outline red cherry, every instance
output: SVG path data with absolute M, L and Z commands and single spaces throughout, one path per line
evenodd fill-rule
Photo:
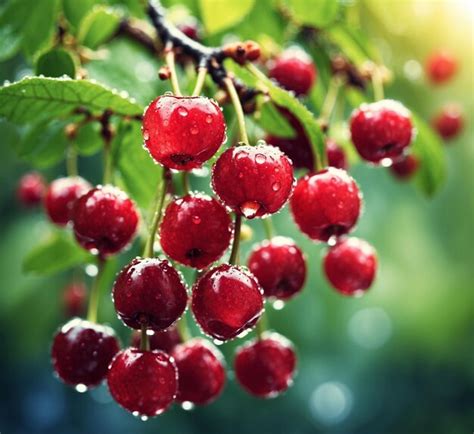
M 212 187 L 223 203 L 234 211 L 242 214 L 247 218 L 262 217 L 272 214 L 281 209 L 288 199 L 293 188 L 294 181 L 291 161 L 277 148 L 265 144 L 256 146 L 243 146 L 233 147 L 225 151 L 219 158 L 213 167 L 212 176 Z
M 334 246 L 329 249 L 324 259 L 324 270 L 327 278 L 331 284 L 336 290 L 345 295 L 356 296 L 360 295 L 370 287 L 374 279 L 376 273 L 377 263 L 376 253 L 373 247 L 369 243 L 357 238 L 347 238 L 340 241 Z
M 327 242 L 331 237 L 345 234 L 353 229 L 359 217 L 361 206 L 362 196 L 354 179 L 344 170 L 330 167 L 315 174 L 307 175 L 299 180 L 290 201 L 291 210 L 295 221 L 301 231 L 314 240 Z
M 412 154 L 409 154 L 396 161 L 390 166 L 390 170 L 392 174 L 396 177 L 401 180 L 406 180 L 411 178 L 415 174 L 418 169 L 420 164 L 419 159 Z
M 200 41 L 202 39 L 201 36 L 202 30 L 201 32 L 201 27 L 197 19 L 193 17 L 189 17 L 185 20 L 177 25 L 178 29 L 183 33 L 189 38 L 196 41 Z
M 430 80 L 434 83 L 439 84 L 447 81 L 454 76 L 458 69 L 458 63 L 455 57 L 450 53 L 446 51 L 439 51 L 434 53 L 427 59 L 426 66 L 426 72 Z
M 91 387 L 96 386 L 105 379 L 109 363 L 119 350 L 119 344 L 113 330 L 109 327 L 74 318 L 64 325 L 57 333 L 54 338 L 51 352 L 52 362 L 55 370 L 63 382 L 72 386 Z
M 181 317 L 187 306 L 187 295 L 186 288 L 180 275 L 167 261 L 156 258 L 135 258 L 126 266 L 119 273 L 113 287 L 112 294 L 116 311 L 123 322 L 131 328 L 139 329 L 143 326 L 158 331 L 165 330 Z
M 399 102 L 392 100 L 384 100 L 368 104 L 364 103 L 357 109 L 353 112 L 350 122 L 352 141 L 361 157 L 366 160 L 374 163 L 378 163 L 385 159 L 398 159 L 403 153 L 405 148 L 409 146 L 414 135 L 410 112 Z
M 155 161 L 168 168 L 179 170 L 189 170 L 199 167 L 213 156 L 226 139 L 226 129 L 224 117 L 220 108 L 213 100 L 203 97 L 180 97 L 164 95 L 159 97 L 152 102 L 145 111 L 142 130 L 146 148 Z
M 341 169 L 347 170 L 348 165 L 347 161 L 346 154 L 343 148 L 338 145 L 333 139 L 328 138 L 326 141 L 326 147 L 328 162 L 329 166 Z
M 225 341 L 233 338 L 242 332 L 254 326 L 260 317 L 263 310 L 263 300 L 262 291 L 255 277 L 245 269 L 227 264 L 223 264 L 212 269 L 203 275 L 193 287 L 192 300 L 192 310 L 196 320 L 205 333 L 219 340 Z
M 117 253 L 128 245 L 132 240 L 137 229 L 139 216 L 134 204 L 125 193 L 115 187 L 109 186 L 98 186 L 79 198 L 75 203 L 73 210 L 73 227 L 76 239 L 84 248 L 92 251 L 96 250 L 102 255 Z
M 176 199 L 168 205 L 160 227 L 160 234 L 161 246 L 165 254 L 174 260 L 188 266 L 200 269 L 207 267 L 221 257 L 229 246 L 231 240 L 233 229 L 231 220 L 225 208 L 215 199 L 203 194 L 191 194 L 181 198 Z
M 72 282 L 71 284 L 67 285 L 63 293 L 63 304 L 65 313 L 69 317 L 82 316 L 85 311 L 86 302 L 87 296 L 87 289 L 84 283 L 80 282 Z
M 264 398 L 272 398 L 277 396 L 292 385 L 296 367 L 296 356 L 291 342 L 282 336 L 275 333 L 265 333 L 263 338 L 248 342 L 241 347 L 237 349 L 234 365 L 236 377 L 243 388 L 249 393 L 257 397 Z
M 37 172 L 31 172 L 22 176 L 18 184 L 17 191 L 17 195 L 18 199 L 23 205 L 28 206 L 33 206 L 39 204 L 42 200 L 45 193 L 47 187 L 44 179 L 42 175 Z
M 306 277 L 306 265 L 304 256 L 302 252 L 292 239 L 281 237 L 275 237 L 270 240 L 266 240 L 255 247 L 252 251 L 248 261 L 248 266 L 250 270 L 255 276 L 262 287 L 266 297 L 274 298 L 285 300 L 290 298 L 299 292 L 303 288 Z
M 179 345 L 175 347 L 172 353 L 178 370 L 178 392 L 176 400 L 179 402 L 188 402 L 201 405 L 208 404 L 216 399 L 223 389 L 226 379 L 226 373 L 224 367 L 224 358 L 218 349 L 205 339 L 196 338 Z
M 294 92 L 298 95 L 306 95 L 310 92 L 311 88 L 315 81 L 317 76 L 317 70 L 311 58 L 303 50 L 296 48 L 290 48 L 285 51 L 273 61 L 269 64 L 269 77 L 275 79 L 281 86 L 290 91 Z
M 70 222 L 72 218 L 73 207 L 77 199 L 89 191 L 92 187 L 87 181 L 80 177 L 67 177 L 54 180 L 49 186 L 47 190 L 44 203 L 47 215 L 52 222 L 60 226 L 63 226 Z
M 163 331 L 153 332 L 153 334 L 148 335 L 150 347 L 151 350 L 160 350 L 165 352 L 170 353 L 174 347 L 182 342 L 181 337 L 176 325 L 172 325 L 167 329 Z M 131 346 L 136 348 L 140 348 L 141 340 L 141 332 L 137 331 L 132 332 Z
M 163 413 L 172 403 L 176 396 L 177 390 L 177 370 L 172 358 L 163 351 L 143 351 L 133 348 L 129 348 L 119 352 L 110 365 L 107 380 L 111 395 L 118 404 L 135 415 L 145 417 L 152 417 Z
M 433 119 L 432 124 L 434 128 L 443 139 L 448 140 L 456 137 L 460 133 L 463 128 L 464 124 L 463 113 L 459 106 L 455 104 L 449 104 L 444 107 Z

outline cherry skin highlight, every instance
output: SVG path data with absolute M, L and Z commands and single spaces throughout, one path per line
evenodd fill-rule
M 407 180 L 411 178 L 415 174 L 419 167 L 420 163 L 419 159 L 415 156 L 413 154 L 409 154 L 396 161 L 390 166 L 390 170 L 393 175 L 397 178 L 401 180 Z
M 232 222 L 225 208 L 215 199 L 203 194 L 190 194 L 184 197 L 173 200 L 167 207 L 160 228 L 160 236 L 161 246 L 165 254 L 174 260 L 193 268 L 202 269 L 208 266 L 220 258 L 230 245 L 233 229 Z
M 334 140 L 328 138 L 326 141 L 326 147 L 328 162 L 329 166 L 341 169 L 347 170 L 348 166 L 347 158 L 344 149 L 337 144 Z
M 138 416 L 153 417 L 165 412 L 176 397 L 177 389 L 177 370 L 173 359 L 166 353 L 158 350 L 150 351 L 143 351 L 133 348 L 129 348 L 119 352 L 110 365 L 107 379 L 109 390 L 114 400 L 125 409 Z
M 262 314 L 263 308 L 263 299 L 262 290 L 254 276 L 249 272 L 240 267 L 227 264 L 223 264 L 205 273 L 194 285 L 192 296 L 192 309 L 194 316 L 204 333 L 218 340 L 224 341 L 234 338 L 242 332 L 254 326 Z
M 30 207 L 38 204 L 42 201 L 47 188 L 46 183 L 42 175 L 37 172 L 31 172 L 22 176 L 19 181 L 17 189 L 17 197 L 20 202 L 25 206 Z
M 150 350 L 160 350 L 170 354 L 174 347 L 182 342 L 181 337 L 176 325 L 171 325 L 168 329 L 150 334 L 148 336 L 150 346 Z M 131 346 L 136 348 L 140 348 L 141 340 L 141 331 L 135 331 L 132 333 Z
M 208 404 L 216 399 L 222 391 L 226 380 L 226 373 L 224 367 L 224 358 L 218 349 L 205 339 L 196 338 L 176 346 L 172 352 L 178 371 L 178 391 L 176 399 L 179 402 L 190 402 L 194 404 L 203 405 Z
M 65 314 L 69 317 L 82 316 L 85 312 L 87 296 L 87 289 L 84 283 L 80 282 L 72 282 L 64 288 L 63 297 L 63 305 Z
M 334 246 L 329 249 L 324 259 L 324 271 L 328 280 L 335 289 L 342 294 L 352 296 L 356 296 L 360 295 L 370 287 L 375 277 L 377 265 L 377 258 L 374 248 L 368 243 L 360 239 L 352 237 L 341 240 Z
M 265 297 L 286 300 L 292 297 L 301 291 L 304 285 L 306 277 L 306 265 L 305 258 L 302 251 L 291 239 L 283 237 L 277 237 L 265 241 L 253 248 L 248 261 L 248 266 L 250 270 L 255 276 L 263 289 Z
M 255 146 L 243 146 L 233 147 L 225 151 L 219 158 L 213 167 L 212 176 L 212 186 L 214 191 L 223 203 L 234 211 L 240 213 L 247 218 L 263 217 L 278 211 L 284 206 L 292 191 L 294 183 L 292 163 L 280 150 L 272 146 L 264 144 Z
M 383 100 L 377 102 L 368 104 L 364 103 L 357 109 L 353 113 L 350 120 L 350 126 L 352 141 L 361 157 L 366 160 L 373 163 L 379 163 L 385 159 L 395 159 L 399 158 L 410 144 L 414 136 L 414 132 L 410 112 L 399 102 L 392 100 Z
M 51 353 L 52 362 L 55 371 L 63 382 L 69 385 L 93 387 L 99 384 L 105 379 L 109 364 L 119 350 L 119 344 L 114 332 L 111 328 L 84 320 L 75 318 L 64 324 L 54 337 Z
M 464 124 L 463 113 L 459 106 L 453 104 L 449 104 L 442 108 L 442 110 L 433 118 L 432 123 L 434 128 L 442 138 L 446 140 L 450 140 L 454 138 L 462 131 Z
M 143 326 L 156 331 L 165 330 L 181 317 L 187 306 L 187 295 L 186 288 L 179 273 L 167 261 L 156 258 L 135 258 L 126 266 L 119 273 L 113 287 L 112 294 L 116 311 L 123 322 L 131 328 L 139 329 Z
M 80 177 L 66 177 L 54 180 L 49 186 L 46 193 L 44 203 L 47 215 L 52 222 L 60 226 L 64 226 L 71 221 L 74 205 L 77 199 L 89 191 L 92 187 L 89 182 Z
M 213 156 L 226 139 L 226 129 L 224 117 L 220 108 L 214 101 L 205 97 L 181 97 L 165 95 L 157 98 L 149 105 L 144 114 L 142 130 L 146 148 L 155 161 L 170 169 L 183 170 L 190 170 L 199 167 Z
M 296 223 L 300 230 L 313 240 L 327 242 L 331 237 L 345 234 L 351 231 L 357 222 L 361 209 L 362 196 L 354 179 L 344 170 L 330 167 L 315 174 L 307 175 L 299 180 L 290 201 L 291 212 Z
M 454 76 L 458 69 L 458 63 L 456 59 L 453 55 L 446 51 L 439 51 L 432 54 L 427 60 L 425 69 L 428 77 L 431 81 L 436 84 L 440 84 L 445 82 L 449 80 Z
M 75 203 L 72 214 L 73 228 L 76 239 L 83 248 L 93 251 L 97 250 L 102 256 L 116 253 L 125 248 L 132 241 L 137 229 L 139 216 L 134 204 L 123 191 L 113 186 L 98 186 L 79 198 Z
M 295 374 L 296 364 L 296 356 L 292 344 L 284 337 L 275 333 L 265 333 L 262 338 L 248 342 L 238 349 L 235 357 L 234 366 L 236 377 L 241 386 L 250 394 L 260 398 L 274 398 L 286 390 L 292 385 Z

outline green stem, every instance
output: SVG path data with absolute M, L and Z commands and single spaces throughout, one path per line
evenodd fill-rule
M 342 81 L 340 77 L 334 76 L 330 81 L 328 88 L 328 90 L 321 109 L 320 119 L 324 121 L 329 122 L 336 103 L 341 85 L 342 85 Z
M 199 96 L 202 90 L 208 70 L 204 67 L 200 67 L 199 69 L 198 67 L 198 73 L 195 87 L 193 91 L 192 96 Z
M 263 72 L 258 69 L 253 63 L 248 62 L 246 65 L 247 68 L 253 75 L 264 83 L 268 80 L 268 79 Z
M 374 96 L 374 100 L 377 101 L 384 99 L 384 93 L 383 80 L 381 75 L 379 66 L 375 64 L 373 69 L 372 76 L 372 84 Z
M 274 230 L 272 221 L 270 217 L 268 217 L 263 219 L 262 218 L 263 227 L 264 225 L 265 234 L 266 238 L 270 240 L 273 236 Z
M 102 256 L 98 256 L 98 271 L 93 283 L 90 294 L 88 308 L 87 316 L 87 320 L 91 322 L 97 322 L 97 318 L 98 310 L 100 295 L 100 283 L 105 265 L 105 260 Z
M 170 71 L 171 87 L 172 85 L 173 93 L 177 96 L 182 96 L 178 80 L 175 63 L 175 54 L 172 47 L 168 46 L 166 49 L 165 60 L 168 67 Z
M 234 232 L 234 236 L 233 243 L 229 260 L 230 265 L 231 264 L 236 264 L 238 261 L 239 248 L 240 242 L 240 238 L 241 224 L 242 218 L 240 214 L 236 212 L 235 219 Z
M 249 143 L 245 122 L 245 117 L 240 99 L 236 89 L 233 82 L 231 78 L 227 77 L 223 80 L 227 90 L 230 97 L 235 110 L 239 129 L 240 141 L 248 145 Z
M 183 315 L 179 320 L 177 323 L 177 328 L 180 336 L 183 342 L 187 341 L 188 340 L 192 337 L 190 332 L 188 326 L 186 318 L 186 314 L 183 314 Z
M 190 192 L 190 191 L 189 172 L 185 171 L 183 171 L 182 174 L 182 181 L 183 191 L 184 195 L 188 195 Z
M 268 327 L 268 320 L 265 309 L 262 313 L 260 318 L 256 325 L 256 328 L 255 328 L 258 339 L 262 339 L 263 334 L 264 334 Z
M 143 351 L 150 351 L 150 346 L 149 337 L 147 333 L 147 329 L 146 325 L 142 324 L 141 326 L 141 330 L 140 349 Z
M 74 147 L 73 143 L 70 143 L 67 150 L 66 159 L 66 169 L 68 177 L 74 177 L 78 176 L 77 154 L 77 153 Z

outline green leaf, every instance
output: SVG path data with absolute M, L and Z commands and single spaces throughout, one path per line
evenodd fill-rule
M 335 0 L 286 0 L 286 3 L 295 19 L 301 24 L 311 25 L 319 28 L 328 26 L 330 24 L 336 19 L 340 6 L 339 1 Z
M 120 22 L 120 14 L 116 11 L 109 7 L 101 6 L 95 6 L 81 21 L 78 33 L 78 39 L 82 44 L 91 48 L 96 48 L 101 44 L 108 40 L 116 31 Z
M 27 15 L 28 8 L 26 3 L 17 2 L 12 1 L 2 7 L 0 11 L 0 61 L 8 59 L 15 55 L 21 49 L 22 36 L 21 31 L 23 23 Z
M 94 261 L 94 257 L 88 252 L 84 250 L 75 242 L 70 234 L 63 231 L 59 231 L 54 233 L 47 239 L 36 246 L 25 258 L 23 262 L 23 271 L 40 275 L 51 275 L 71 268 L 77 265 Z
M 124 94 L 120 94 L 116 91 L 94 82 L 86 80 L 74 80 L 67 78 L 55 78 L 27 77 L 18 82 L 0 88 L 0 115 L 13 122 L 20 123 L 26 123 L 42 119 L 68 115 L 76 108 L 83 107 L 95 113 L 102 112 L 107 109 L 113 109 L 114 113 L 121 115 L 141 115 L 144 108 Z
M 76 63 L 71 52 L 61 48 L 57 48 L 46 52 L 39 57 L 36 63 L 36 75 L 43 75 L 49 77 L 59 77 L 66 75 L 72 78 L 75 78 L 76 72 Z
M 288 121 L 278 110 L 273 103 L 269 101 L 261 103 L 255 116 L 255 120 L 262 129 L 269 134 L 284 138 L 294 138 L 296 133 Z
M 73 27 L 78 28 L 81 21 L 88 13 L 98 2 L 98 0 L 63 0 L 63 8 L 64 14 L 66 18 Z
M 101 126 L 96 122 L 90 122 L 80 127 L 76 137 L 74 141 L 74 146 L 76 150 L 79 155 L 88 156 L 93 155 L 98 152 L 102 149 L 104 143 L 100 133 Z
M 242 21 L 252 8 L 254 6 L 255 0 L 242 0 L 236 1 L 214 0 L 199 0 L 201 15 L 205 29 L 210 34 L 217 33 Z

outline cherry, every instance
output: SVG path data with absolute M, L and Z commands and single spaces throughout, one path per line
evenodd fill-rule
M 19 201 L 26 206 L 33 206 L 39 204 L 42 200 L 45 193 L 47 187 L 44 179 L 42 175 L 37 172 L 29 172 L 21 177 L 18 184 L 17 191 L 17 196 Z
M 410 112 L 399 101 L 389 100 L 383 100 L 369 104 L 365 103 L 353 112 L 350 122 L 350 127 L 352 140 L 358 152 L 363 159 L 374 163 L 378 163 L 385 159 L 398 159 L 403 153 L 405 148 L 409 146 L 414 135 Z
M 288 199 L 293 188 L 294 181 L 292 163 L 278 148 L 264 144 L 254 146 L 243 146 L 233 147 L 225 151 L 219 158 L 213 167 L 212 176 L 212 187 L 223 203 L 234 211 L 242 214 L 247 218 L 262 217 L 272 214 L 281 209 Z
M 189 170 L 199 167 L 213 156 L 226 139 L 226 129 L 224 117 L 220 108 L 214 101 L 205 97 L 180 97 L 169 95 L 159 97 L 152 102 L 145 111 L 142 130 L 146 148 L 155 161 L 168 168 L 179 170 Z
M 161 247 L 168 256 L 184 265 L 200 269 L 207 267 L 221 257 L 228 247 L 232 236 L 232 222 L 225 208 L 215 199 L 203 194 L 190 194 L 184 197 L 176 199 L 169 204 L 164 215 L 160 230 Z
M 419 159 L 415 156 L 413 154 L 409 154 L 396 161 L 390 166 L 390 170 L 392 174 L 396 177 L 401 180 L 406 180 L 411 178 L 415 174 L 419 167 L 420 163 Z
M 432 124 L 434 128 L 443 139 L 447 140 L 451 139 L 455 137 L 459 134 L 463 127 L 464 123 L 462 109 L 461 111 L 460 107 L 454 104 L 449 104 L 442 108 L 442 109 L 433 119 Z
M 248 393 L 261 398 L 272 398 L 277 396 L 291 386 L 295 375 L 296 361 L 296 357 L 292 343 L 282 336 L 275 333 L 265 333 L 262 338 L 248 342 L 237 349 L 234 365 L 236 377 L 240 384 Z
M 347 161 L 346 154 L 343 148 L 338 145 L 333 139 L 328 138 L 326 141 L 326 147 L 328 162 L 329 166 L 341 169 L 347 170 L 348 165 Z
M 167 261 L 156 258 L 135 258 L 120 271 L 114 284 L 112 294 L 116 311 L 123 322 L 131 328 L 139 329 L 143 326 L 158 331 L 165 330 L 181 317 L 187 306 L 187 291 L 180 274 Z
M 77 199 L 89 191 L 92 187 L 87 181 L 80 177 L 67 177 L 54 180 L 49 186 L 47 190 L 44 203 L 47 215 L 52 222 L 60 226 L 64 226 L 71 221 L 72 215 L 73 207 Z
M 324 259 L 324 270 L 327 278 L 333 287 L 342 294 L 346 295 L 355 296 L 360 295 L 371 286 L 376 273 L 377 263 L 376 253 L 373 247 L 368 243 L 360 239 L 352 237 L 341 240 L 335 245 L 329 249 Z
M 193 17 L 187 17 L 185 20 L 177 25 L 177 28 L 189 38 L 196 41 L 200 41 L 202 39 L 201 36 L 202 30 L 200 25 L 197 19 Z
M 162 331 L 154 332 L 148 335 L 149 339 L 150 349 L 153 350 L 161 350 L 165 352 L 170 353 L 174 347 L 182 342 L 181 337 L 176 325 L 172 325 L 167 329 Z M 132 332 L 131 346 L 136 348 L 140 348 L 141 340 L 141 332 L 137 331 Z
M 254 276 L 243 268 L 227 264 L 223 264 L 210 270 L 201 277 L 193 287 L 192 300 L 192 310 L 197 322 L 205 333 L 219 340 L 225 341 L 233 338 L 255 325 L 263 311 L 263 299 L 262 290 Z
M 255 276 L 262 287 L 266 297 L 275 298 L 283 300 L 290 298 L 299 292 L 303 288 L 306 277 L 306 265 L 304 256 L 302 252 L 292 239 L 281 237 L 275 237 L 270 240 L 266 240 L 255 247 L 252 251 L 248 261 L 248 266 L 250 270 Z
M 87 296 L 87 289 L 84 283 L 80 282 L 73 282 L 67 285 L 63 293 L 63 304 L 65 313 L 68 317 L 81 316 L 85 311 L 85 307 Z
M 127 410 L 138 416 L 151 417 L 161 414 L 171 405 L 176 396 L 177 390 L 177 370 L 173 360 L 169 355 L 162 351 L 157 350 L 151 351 L 143 351 L 132 347 L 119 352 L 110 365 L 107 380 L 110 392 L 115 401 Z
M 330 167 L 315 174 L 307 175 L 299 180 L 290 201 L 291 210 L 295 221 L 301 231 L 314 240 L 327 242 L 331 237 L 345 234 L 352 230 L 358 219 L 361 208 L 362 196 L 354 179 L 344 170 Z
M 275 79 L 282 87 L 299 95 L 306 95 L 310 92 L 311 88 L 315 81 L 317 76 L 317 70 L 312 60 L 306 52 L 298 48 L 290 48 L 285 51 L 270 63 L 269 68 L 269 77 Z
M 54 338 L 51 352 L 52 362 L 55 370 L 63 382 L 69 385 L 87 387 L 96 386 L 105 379 L 109 363 L 119 350 L 119 343 L 112 328 L 77 318 L 74 318 L 64 325 L 57 333 Z
M 133 240 L 138 224 L 139 216 L 134 204 L 125 193 L 113 186 L 98 186 L 79 198 L 75 203 L 72 215 L 74 233 L 77 240 L 84 248 L 92 251 L 96 250 L 102 255 L 117 253 L 124 248 Z
M 196 338 L 176 346 L 172 352 L 178 371 L 178 393 L 176 399 L 179 402 L 188 402 L 201 405 L 207 404 L 215 400 L 222 391 L 226 380 L 226 373 L 224 367 L 224 358 L 218 349 L 205 339 Z
M 458 63 L 455 57 L 450 53 L 446 51 L 439 51 L 434 53 L 426 60 L 426 72 L 430 80 L 434 83 L 439 84 L 448 81 L 457 71 L 458 67 Z

